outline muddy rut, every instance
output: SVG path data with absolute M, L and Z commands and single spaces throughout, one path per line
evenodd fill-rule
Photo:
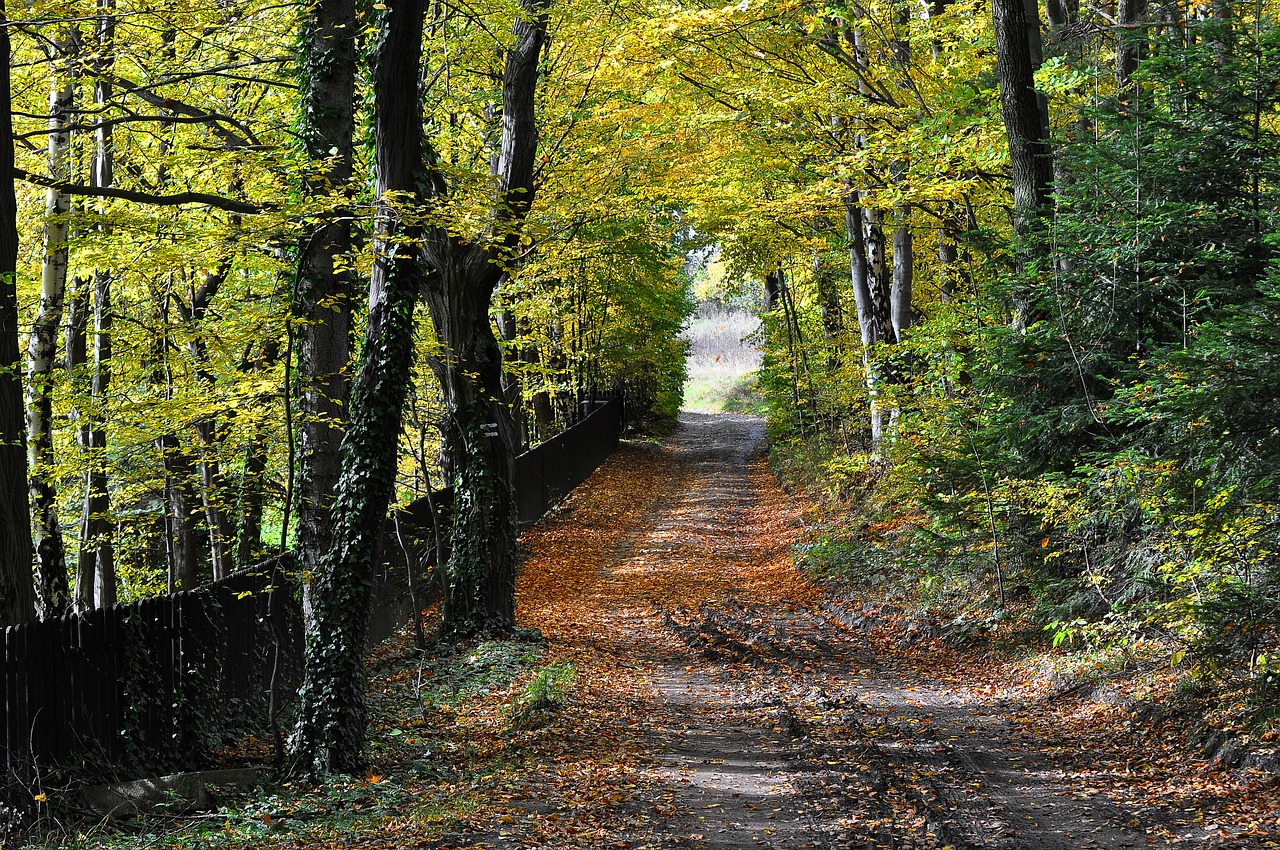
M 529 561 L 521 580 L 519 617 L 545 631 L 555 653 L 579 661 L 583 686 L 558 727 L 565 756 L 611 762 L 608 793 L 556 781 L 568 768 L 540 764 L 524 774 L 503 827 L 478 824 L 441 847 L 787 848 L 1116 848 L 1203 844 L 1211 834 L 1212 814 L 1166 806 L 1129 807 L 1081 778 L 1099 765 L 1077 740 L 1046 733 L 1041 710 L 1016 682 L 949 680 L 931 674 L 929 643 L 904 650 L 878 611 L 830 595 L 795 574 L 790 548 L 806 530 L 800 503 L 780 491 L 766 466 L 763 422 L 743 416 L 683 414 L 678 431 L 664 446 L 631 446 L 616 456 L 555 515 L 524 538 Z M 571 565 L 543 553 L 574 551 Z

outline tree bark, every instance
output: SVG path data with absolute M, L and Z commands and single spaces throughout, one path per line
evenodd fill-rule
M 31 502 L 34 513 L 33 541 L 36 558 L 36 591 L 41 615 L 46 618 L 64 615 L 71 607 L 64 543 L 58 515 L 57 488 L 53 471 L 54 464 L 52 406 L 53 378 L 67 285 L 70 196 L 56 189 L 46 190 L 44 246 L 39 307 L 28 339 L 26 408 Z M 74 102 L 73 62 L 79 37 L 71 27 L 63 28 L 53 42 L 47 147 L 49 172 L 55 181 L 71 180 L 70 125 Z
M 4 0 L 0 0 L 0 52 L 5 60 L 0 77 L 0 624 L 14 624 L 29 621 L 35 615 L 35 594 L 32 573 L 33 556 L 29 509 L 25 422 L 18 339 L 19 323 L 16 284 L 18 244 L 16 197 L 14 191 L 14 149 L 10 79 L 11 53 L 8 22 Z
M 534 168 L 538 140 L 535 116 L 538 66 L 547 30 L 546 0 L 521 0 L 522 15 L 513 24 L 515 43 L 506 56 L 503 79 L 502 138 L 498 168 L 500 195 L 493 244 L 464 242 L 437 228 L 427 237 L 426 254 L 430 271 L 425 291 L 435 333 L 444 354 L 434 365 L 447 408 L 443 439 L 447 478 L 455 488 L 450 558 L 446 566 L 442 630 L 456 636 L 488 632 L 506 632 L 514 627 L 514 592 L 518 558 L 515 504 L 513 492 L 514 454 L 510 437 L 514 422 L 503 396 L 501 353 L 489 317 L 493 294 L 502 274 L 516 265 L 522 248 L 521 230 L 535 197 Z M 433 182 L 443 192 L 444 178 L 437 173 Z
M 914 260 L 913 237 L 909 228 L 904 222 L 895 231 L 893 239 L 893 264 L 890 294 L 890 321 L 893 329 L 895 342 L 901 342 L 905 331 L 910 327 L 913 321 L 912 309 Z
M 301 244 L 292 311 L 297 335 L 299 421 L 297 501 L 300 566 L 305 574 L 315 574 L 333 542 L 329 510 L 341 472 L 340 446 L 346 413 L 352 308 L 347 256 L 352 249 L 350 213 L 341 207 L 308 229 Z M 303 20 L 301 68 L 301 119 L 304 150 L 318 172 L 306 179 L 305 190 L 314 196 L 348 191 L 352 173 L 355 113 L 356 37 L 359 28 L 354 0 L 317 0 Z
M 77 604 L 81 607 L 108 607 L 116 603 L 116 579 L 113 520 L 106 452 L 107 448 L 106 411 L 112 375 L 112 274 L 100 268 L 94 274 L 92 284 L 93 312 L 93 373 L 85 435 L 87 458 L 85 497 L 81 521 L 81 534 L 77 571 Z M 97 129 L 91 184 L 95 187 L 111 187 L 114 183 L 114 155 L 112 126 L 105 123 Z M 115 0 L 98 0 L 97 43 L 98 52 L 97 67 L 100 72 L 108 71 L 114 63 Z M 104 110 L 114 95 L 109 73 L 99 73 L 95 79 L 94 104 L 100 110 Z M 88 583 L 83 594 L 80 590 L 80 580 Z
M 89 466 L 86 475 L 86 492 L 81 524 L 81 539 L 78 575 L 91 580 L 92 598 L 81 597 L 78 590 L 78 604 L 89 607 L 108 607 L 116 602 L 116 581 L 113 522 L 107 463 L 107 436 L 104 413 L 112 376 L 112 304 L 111 299 L 112 279 L 109 273 L 100 270 L 95 274 L 93 283 L 94 353 L 87 449 Z
M 173 554 L 170 573 L 170 591 L 190 590 L 200 585 L 201 562 L 200 501 L 194 484 L 196 468 L 187 449 L 182 446 L 174 434 L 166 434 L 158 441 L 166 477 L 166 494 L 169 512 L 170 533 L 173 543 Z
M 1020 236 L 1029 233 L 1048 205 L 1052 182 L 1052 161 L 1038 96 L 1034 86 L 1034 69 L 1031 39 L 1033 20 L 1028 18 L 1026 4 L 1021 0 L 992 0 L 993 21 L 997 55 L 997 73 L 1000 84 L 1002 117 L 1005 125 L 1010 157 L 1015 229 Z
M 1115 61 L 1115 71 L 1117 92 L 1122 99 L 1132 96 L 1132 77 L 1138 66 L 1145 34 L 1135 32 L 1130 28 L 1146 14 L 1146 0 L 1117 0 L 1117 12 L 1116 21 L 1118 25 L 1116 38 Z
M 414 307 L 424 280 L 418 229 L 404 223 L 396 206 L 418 196 L 422 183 L 421 110 L 418 85 L 425 0 L 388 0 L 374 63 L 374 127 L 378 213 L 373 269 L 369 286 L 369 315 L 359 371 L 351 399 L 349 424 L 342 446 L 343 472 L 331 513 L 334 547 L 323 555 L 312 583 L 310 612 L 306 620 L 305 675 L 298 723 L 291 743 L 294 770 L 304 774 L 360 771 L 367 724 L 364 697 L 366 682 L 361 662 L 365 642 L 378 544 L 395 486 L 401 420 L 408 389 L 413 348 Z

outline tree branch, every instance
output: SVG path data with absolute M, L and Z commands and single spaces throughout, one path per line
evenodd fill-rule
M 96 187 L 62 182 L 38 175 L 34 175 L 22 169 L 14 169 L 15 177 L 30 183 L 73 195 L 120 199 L 146 204 L 166 206 L 176 206 L 188 204 L 200 204 L 234 213 L 256 214 L 264 211 L 265 207 L 216 195 L 198 192 L 183 192 L 166 195 L 159 195 L 109 187 Z

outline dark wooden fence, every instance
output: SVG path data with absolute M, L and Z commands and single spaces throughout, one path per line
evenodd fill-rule
M 301 603 L 286 556 L 199 589 L 3 629 L 2 635 L 3 759 L 10 779 L 25 782 L 52 771 L 102 779 L 128 778 L 203 766 L 220 746 L 249 734 L 272 736 L 272 720 L 286 715 L 301 679 Z M 370 623 L 370 641 L 380 641 L 405 624 L 416 598 L 420 605 L 432 597 L 429 569 L 436 561 L 436 527 L 447 537 L 448 492 L 407 505 L 387 522 Z M 516 494 L 522 524 L 534 521 L 581 482 L 617 447 L 622 421 L 621 401 L 599 403 L 580 423 L 516 459 Z

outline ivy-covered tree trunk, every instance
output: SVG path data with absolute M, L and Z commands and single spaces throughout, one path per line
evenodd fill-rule
M 497 171 L 500 192 L 493 246 L 464 242 L 439 229 L 430 235 L 425 245 L 430 274 L 425 291 L 433 326 L 442 354 L 434 365 L 448 411 L 442 434 L 447 478 L 455 490 L 450 556 L 445 569 L 445 590 L 442 608 L 444 633 L 459 636 L 514 628 L 514 593 L 518 561 L 517 528 L 513 487 L 514 465 L 511 418 L 503 392 L 501 351 L 491 324 L 490 311 L 495 287 L 522 249 L 521 230 L 535 197 L 534 170 L 538 139 L 535 117 L 538 66 L 547 30 L 546 0 L 521 0 L 521 16 L 513 23 L 514 44 L 506 54 L 502 90 L 502 136 Z
M 44 242 L 39 306 L 28 340 L 26 406 L 31 499 L 34 512 L 33 540 L 36 558 L 36 587 L 39 608 L 43 617 L 59 617 L 71 608 L 63 537 L 59 521 L 53 438 L 52 392 L 53 378 L 67 285 L 69 253 L 68 247 L 70 195 L 50 187 L 46 192 Z M 71 181 L 70 130 L 75 86 L 71 64 L 77 49 L 78 35 L 71 27 L 62 29 L 53 43 L 47 145 L 49 173 L 55 181 Z
M 311 603 L 306 619 L 305 676 L 298 722 L 290 745 L 294 771 L 304 775 L 331 772 L 353 773 L 360 770 L 367 723 L 364 702 L 366 682 L 361 660 L 367 633 L 373 575 L 380 535 L 394 491 L 402 413 L 408 390 L 413 349 L 414 308 L 424 279 L 419 233 L 401 219 L 404 204 L 416 201 L 422 182 L 421 110 L 418 85 L 425 0 L 388 0 L 374 60 L 375 138 L 378 208 L 374 263 L 369 288 L 369 314 L 360 367 L 351 398 L 349 423 L 342 445 L 343 468 L 332 510 L 334 546 L 321 556 L 311 587 Z
M 14 624 L 31 620 L 35 612 L 35 595 L 32 577 L 32 546 L 29 509 L 24 405 L 19 360 L 19 321 L 15 279 L 18 249 L 17 210 L 14 189 L 14 148 L 10 78 L 11 54 L 8 23 L 4 0 L 0 0 L 0 55 L 4 60 L 0 73 L 0 624 Z
M 352 308 L 348 267 L 351 248 L 350 211 L 340 204 L 308 228 L 302 240 L 293 303 L 297 343 L 299 406 L 297 508 L 299 520 L 298 547 L 303 573 L 314 574 L 333 543 L 329 510 L 341 471 L 340 445 L 346 413 Z M 355 113 L 356 37 L 358 29 L 354 0 L 317 0 L 303 18 L 300 49 L 300 118 L 303 146 L 314 170 L 305 180 L 305 189 L 315 198 L 348 191 L 352 173 Z
M 514 448 L 501 431 L 498 406 L 504 404 L 501 352 L 489 321 L 488 304 L 498 277 L 486 251 L 473 249 L 453 268 L 434 267 L 426 292 L 436 336 L 447 353 L 435 368 L 447 410 L 442 437 L 446 479 L 454 489 L 450 557 L 446 567 L 442 617 L 446 633 L 465 635 L 479 632 L 508 630 L 514 626 L 514 594 L 518 555 L 514 491 Z

